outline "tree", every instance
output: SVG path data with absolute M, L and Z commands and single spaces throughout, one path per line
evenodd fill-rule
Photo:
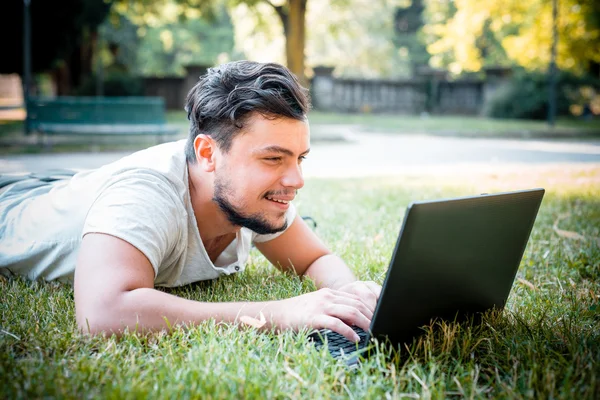
M 306 39 L 305 54 L 306 64 L 312 66 L 334 66 L 337 74 L 347 77 L 374 78 L 396 78 L 410 76 L 410 68 L 416 57 L 413 45 L 418 39 L 412 36 L 408 41 L 406 35 L 400 40 L 396 40 L 394 29 L 394 14 L 399 4 L 398 0 L 319 0 L 307 2 L 306 19 Z M 252 8 L 243 3 L 231 10 L 236 32 L 237 46 L 252 58 L 263 60 L 274 59 L 280 62 L 285 62 L 285 58 L 277 56 L 284 53 L 283 31 L 278 17 L 272 7 L 263 2 L 259 2 Z M 278 52 L 274 57 L 273 52 Z
M 306 21 L 306 16 L 307 0 L 229 0 L 230 4 L 234 6 L 245 4 L 254 9 L 258 4 L 263 3 L 268 5 L 273 8 L 280 20 L 282 25 L 285 38 L 285 50 L 287 66 L 304 84 L 306 83 L 305 72 Z
M 209 19 L 198 13 L 182 20 L 172 18 L 167 11 L 165 17 L 151 22 L 140 21 L 132 11 L 125 9 L 125 15 L 111 15 L 102 26 L 102 41 L 111 49 L 119 48 L 117 51 L 103 51 L 103 61 L 108 69 L 116 66 L 132 74 L 141 75 L 164 76 L 185 75 L 185 65 L 211 65 L 239 57 L 234 52 L 234 28 L 229 14 L 223 4 Z M 167 9 L 177 4 L 173 1 L 165 1 L 164 4 Z M 130 19 L 135 19 L 143 25 L 135 25 Z
M 63 66 L 65 82 L 64 89 L 68 88 L 79 83 L 83 76 L 90 73 L 95 33 L 98 26 L 106 16 L 110 7 L 110 2 L 103 0 L 61 0 L 60 2 L 32 1 L 30 5 L 32 72 L 44 72 L 50 69 Z M 23 1 L 12 0 L 3 3 L 2 8 L 6 23 L 0 24 L 0 36 L 12 39 L 3 41 L 2 56 L 0 60 L 0 73 L 23 73 Z
M 488 1 L 470 0 L 426 0 L 428 24 L 423 28 L 429 42 L 428 50 L 433 55 L 432 63 L 450 68 L 455 73 L 466 71 L 477 71 L 487 64 L 519 65 L 531 70 L 546 70 L 549 64 L 552 35 L 552 0 L 492 0 Z M 559 17 L 558 22 L 559 42 L 557 52 L 557 64 L 560 69 L 581 73 L 587 72 L 598 76 L 598 66 L 600 62 L 600 3 L 595 0 L 559 0 Z
M 306 47 L 307 61 L 314 66 L 321 65 L 334 66 L 337 74 L 347 77 L 368 78 L 397 78 L 410 76 L 411 65 L 414 60 L 413 41 L 405 35 L 401 38 L 394 31 L 394 17 L 398 4 L 397 0 L 354 0 L 350 1 L 336 0 L 311 1 L 307 16 L 307 22 L 310 29 L 307 33 L 308 42 Z M 323 15 L 327 15 L 327 22 L 323 23 Z
M 422 39 L 420 33 L 423 26 L 423 15 L 424 7 L 423 0 L 404 1 L 410 4 L 399 5 L 396 7 L 394 15 L 394 26 L 395 36 L 394 40 L 398 48 L 407 53 L 410 57 L 411 71 L 413 75 L 421 68 L 428 65 L 430 56 Z
M 305 56 L 304 51 L 306 39 L 305 25 L 307 0 L 177 0 L 177 6 L 170 9 L 175 19 L 186 18 L 195 13 L 205 15 L 208 19 L 215 14 L 221 4 L 225 1 L 231 6 L 237 6 L 241 4 L 245 4 L 253 8 L 262 3 L 267 4 L 275 10 L 282 24 L 286 40 L 286 52 L 287 66 L 300 80 L 305 81 Z M 164 17 L 165 2 L 161 0 L 116 0 L 114 9 L 122 14 L 126 12 L 130 15 L 136 14 L 137 18 L 132 20 L 135 24 L 152 23 Z
M 274 8 L 281 21 L 286 39 L 286 52 L 287 66 L 301 81 L 305 81 L 305 54 L 304 54 L 306 39 L 305 23 L 306 19 L 306 10 L 307 0 L 286 0 L 282 5 L 277 5 L 268 0 L 261 0 L 265 1 Z

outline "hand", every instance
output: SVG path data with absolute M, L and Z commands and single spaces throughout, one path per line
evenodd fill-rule
M 354 295 L 360 298 L 360 299 L 368 308 L 373 315 L 377 302 L 380 296 L 381 290 L 381 286 L 376 283 L 372 281 L 356 281 L 344 285 L 337 289 L 338 291 Z
M 358 335 L 352 330 L 351 326 L 356 325 L 368 331 L 373 314 L 372 311 L 359 296 L 343 291 L 325 288 L 317 291 L 280 301 L 279 317 L 274 321 L 278 328 L 298 330 L 303 327 L 309 327 L 317 329 L 325 328 L 339 333 L 348 339 L 355 342 L 359 341 Z

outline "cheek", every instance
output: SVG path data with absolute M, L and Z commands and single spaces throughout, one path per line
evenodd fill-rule
M 276 168 L 270 167 L 266 167 L 262 168 L 256 168 L 252 173 L 248 174 L 246 178 L 246 182 L 251 186 L 249 189 L 254 191 L 263 192 L 274 189 L 279 179 Z
M 259 197 L 267 191 L 272 190 L 277 188 L 277 183 L 279 179 L 276 168 L 267 166 L 254 166 L 246 166 L 235 171 L 232 171 L 232 176 L 237 188 L 240 189 L 237 192 L 239 196 L 246 199 Z

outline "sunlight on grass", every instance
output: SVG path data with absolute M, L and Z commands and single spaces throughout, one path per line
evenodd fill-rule
M 390 114 L 348 114 L 326 113 L 313 110 L 309 115 L 309 120 L 314 124 L 337 124 L 356 125 L 367 131 L 385 131 L 410 133 L 415 132 L 447 132 L 488 134 L 493 133 L 527 133 L 546 132 L 577 133 L 600 134 L 600 120 L 587 121 L 571 119 L 565 119 L 559 120 L 554 128 L 549 127 L 545 121 L 492 119 L 474 116 L 452 116 L 430 115 L 421 116 Z
M 72 287 L 51 283 L 31 283 L 20 279 L 0 281 L 2 325 L 0 335 L 0 394 L 3 398 L 66 397 L 137 398 L 143 397 L 282 398 L 536 398 L 595 399 L 600 393 L 600 167 L 573 166 L 516 170 L 480 171 L 430 176 L 421 175 L 372 179 L 309 179 L 296 201 L 300 214 L 312 216 L 318 223 L 317 231 L 324 241 L 350 264 L 360 278 L 382 282 L 406 207 L 412 201 L 541 186 L 548 190 L 504 313 L 488 313 L 483 322 L 461 325 L 446 323 L 424 328 L 424 334 L 409 347 L 394 351 L 381 344 L 374 355 L 355 370 L 348 370 L 342 362 L 331 359 L 325 350 L 316 350 L 307 343 L 307 332 L 273 334 L 207 321 L 189 329 L 174 328 L 172 332 L 144 335 L 128 332 L 121 339 L 83 336 L 76 331 Z M 190 299 L 206 301 L 263 300 L 284 298 L 315 290 L 311 281 L 276 272 L 255 249 L 245 273 L 168 291 Z
M 365 131 L 396 132 L 406 133 L 439 132 L 478 133 L 482 134 L 497 133 L 550 132 L 594 134 L 600 134 L 600 120 L 594 120 L 588 121 L 572 119 L 559 119 L 555 128 L 550 128 L 545 121 L 492 119 L 474 116 L 449 116 L 435 115 L 423 116 L 392 114 L 346 114 L 315 111 L 310 111 L 309 120 L 311 124 L 319 125 L 323 124 L 328 125 L 334 124 L 349 125 L 355 125 Z M 174 124 L 187 124 L 187 114 L 183 111 L 168 111 L 167 116 L 167 122 Z

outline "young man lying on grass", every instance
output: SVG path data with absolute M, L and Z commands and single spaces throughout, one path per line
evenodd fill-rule
M 345 262 L 330 252 L 296 213 L 292 201 L 304 184 L 301 163 L 309 151 L 308 94 L 289 71 L 280 65 L 240 61 L 210 69 L 188 95 L 187 104 L 190 132 L 187 140 L 151 147 L 93 171 L 80 172 L 70 179 L 51 183 L 30 179 L 12 184 L 0 194 L 0 269 L 4 274 L 20 274 L 32 279 L 74 281 L 76 316 L 79 328 L 86 332 L 120 333 L 125 329 L 162 330 L 168 324 L 189 324 L 212 318 L 218 321 L 234 322 L 246 317 L 266 320 L 265 329 L 329 328 L 353 340 L 359 340 L 351 325 L 368 329 L 381 287 L 373 282 L 358 282 Z M 269 302 L 203 303 L 180 298 L 154 289 L 155 286 L 173 287 L 243 271 L 252 243 L 276 266 L 313 279 L 319 290 L 293 298 Z

